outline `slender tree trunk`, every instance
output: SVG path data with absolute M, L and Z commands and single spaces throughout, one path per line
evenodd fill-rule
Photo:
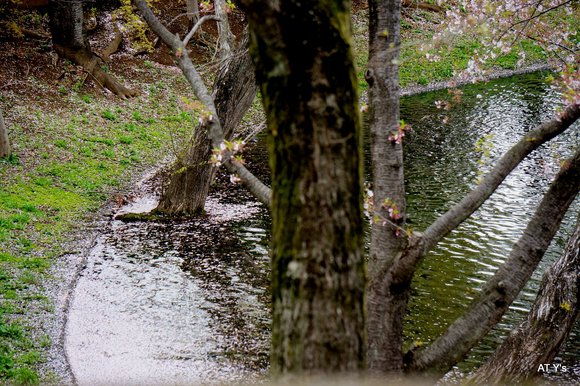
M 219 60 L 227 60 L 232 53 L 233 48 L 232 48 L 235 42 L 235 37 L 231 31 L 229 22 L 228 21 L 228 16 L 226 11 L 228 6 L 225 0 L 214 0 L 215 10 L 215 15 L 221 19 L 217 22 L 218 30 L 218 41 L 217 56 Z
M 350 2 L 344 1 L 305 3 L 290 0 L 279 2 L 246 0 L 242 2 L 249 18 L 252 41 L 251 47 L 270 132 L 270 162 L 272 170 L 272 301 L 273 305 L 271 367 L 274 373 L 303 372 L 357 371 L 364 367 L 366 341 L 364 300 L 365 284 L 363 245 L 361 149 L 361 128 L 357 104 L 356 80 L 350 44 Z
M 171 170 L 170 181 L 161 196 L 157 211 L 170 214 L 196 215 L 202 212 L 206 201 L 213 174 L 210 161 L 212 146 L 207 129 L 200 124 L 196 129 L 183 155 L 178 157 Z M 235 129 L 252 103 L 256 93 L 256 89 L 253 66 L 247 48 L 248 37 L 246 31 L 236 52 L 223 62 L 214 85 L 214 101 L 217 113 L 226 139 L 230 139 Z
M 496 382 L 503 384 L 514 384 L 542 374 L 538 370 L 541 364 L 551 363 L 566 340 L 580 312 L 580 215 L 575 231 L 569 240 L 563 255 L 545 274 L 535 302 L 524 322 L 509 335 L 488 361 L 475 372 L 470 381 L 479 384 L 490 384 Z
M 388 372 L 402 370 L 402 319 L 405 313 L 409 292 L 409 282 L 398 286 L 392 286 L 393 277 L 389 272 L 397 258 L 407 246 L 407 239 L 399 227 L 403 227 L 405 220 L 405 198 L 402 142 L 393 139 L 393 135 L 398 134 L 399 120 L 399 96 L 398 63 L 400 43 L 400 1 L 394 0 L 381 1 L 369 0 L 369 62 L 366 77 L 369 87 L 369 126 L 371 137 L 371 142 L 374 212 L 374 217 L 372 225 L 369 263 L 368 322 L 369 351 L 368 356 L 369 368 L 374 372 Z M 398 215 L 389 214 L 389 209 L 398 211 Z
M 118 82 L 113 76 L 108 74 L 102 70 L 103 61 L 93 53 L 89 44 L 84 26 L 84 20 L 82 4 L 82 0 L 48 0 L 49 8 L 50 26 L 54 48 L 58 55 L 82 66 L 93 78 L 99 85 L 122 97 L 131 97 L 136 95 L 136 92 L 127 88 Z
M 10 156 L 11 152 L 10 144 L 8 136 L 8 133 L 5 124 L 2 112 L 0 109 L 0 158 L 2 158 Z
M 190 29 L 196 24 L 199 19 L 199 5 L 197 0 L 185 0 L 186 6 L 186 10 L 188 21 L 188 25 L 189 23 L 188 29 Z

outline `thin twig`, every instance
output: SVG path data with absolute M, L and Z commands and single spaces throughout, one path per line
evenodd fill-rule
M 556 42 L 550 41 L 543 41 L 530 35 L 528 35 L 526 34 L 525 36 L 530 39 L 539 43 L 543 44 L 554 45 L 559 47 L 569 52 L 576 55 L 577 51 L 571 48 Z
M 184 16 L 199 16 L 199 12 L 195 13 L 182 13 L 173 18 L 167 25 L 168 27 L 175 22 L 175 21 Z
M 183 40 L 183 45 L 186 47 L 189 41 L 195 33 L 201 26 L 203 23 L 210 20 L 220 21 L 222 20 L 218 17 L 214 15 L 206 15 L 199 19 L 199 20 L 192 28 Z
M 516 36 L 512 42 L 511 45 L 512 46 L 516 43 L 523 32 L 527 27 L 532 19 L 535 15 L 536 11 L 543 1 L 544 0 L 539 0 L 535 5 L 530 18 L 526 21 L 524 25 L 518 32 Z
M 256 137 L 256 136 L 266 128 L 266 123 L 262 123 L 258 125 L 246 136 L 246 138 L 242 141 L 245 143 L 249 143 L 249 141 Z
M 496 41 L 500 41 L 506 34 L 516 26 L 520 24 L 528 22 L 533 19 L 535 19 L 553 10 L 572 2 L 572 0 L 568 0 L 564 2 L 547 9 L 529 18 L 520 20 L 516 22 L 504 30 L 496 40 Z

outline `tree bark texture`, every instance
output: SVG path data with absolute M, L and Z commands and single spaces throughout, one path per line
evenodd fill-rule
M 190 59 L 186 53 L 185 44 L 165 28 L 152 12 L 143 0 L 134 0 L 135 4 L 150 27 L 173 51 L 177 65 L 181 70 L 197 98 L 207 111 L 207 116 L 194 134 L 193 143 L 197 143 L 200 149 L 195 153 L 208 154 L 201 164 L 191 163 L 190 166 L 208 168 L 209 154 L 212 147 L 217 147 L 224 142 L 224 135 L 218 113 L 213 98 Z M 225 165 L 231 173 L 237 173 L 248 190 L 261 202 L 268 206 L 270 205 L 270 189 L 259 180 L 240 163 L 226 154 L 224 158 Z M 210 177 L 205 178 L 206 174 L 201 177 L 194 175 L 188 180 L 182 167 L 174 170 L 183 172 L 175 174 L 180 179 L 185 179 L 186 181 L 178 181 L 175 185 L 175 189 L 190 184 L 188 181 L 198 181 L 209 184 Z M 198 213 L 203 207 L 203 203 L 198 203 L 197 208 L 191 209 L 191 213 Z M 192 31 L 197 30 L 198 24 L 192 27 Z M 205 147 L 201 147 L 200 143 L 205 143 Z M 187 151 L 194 151 L 193 147 Z M 212 169 L 203 169 L 210 171 Z
M 217 78 L 214 83 L 213 92 L 214 101 L 224 134 L 225 139 L 230 140 L 234 134 L 234 131 L 253 102 L 257 91 L 254 68 L 252 62 L 248 49 L 249 35 L 247 29 L 244 32 L 235 52 L 225 61 L 221 64 Z
M 225 0 L 214 0 L 215 10 L 215 15 L 221 19 L 217 22 L 218 32 L 218 37 L 217 58 L 220 60 L 227 60 L 232 54 L 233 48 L 235 41 L 235 37 L 231 31 L 227 13 L 227 5 Z
M 514 246 L 506 261 L 485 285 L 479 298 L 472 305 L 468 311 L 454 322 L 441 337 L 424 350 L 417 353 L 410 359 L 409 368 L 413 371 L 422 371 L 427 370 L 439 373 L 443 373 L 460 360 L 501 318 L 533 273 L 559 227 L 561 221 L 568 208 L 580 190 L 580 148 L 571 159 L 565 162 L 532 217 L 523 234 Z
M 552 362 L 572 329 L 580 311 L 580 215 L 575 230 L 569 240 L 562 256 L 544 275 L 535 303 L 524 321 L 514 330 L 510 334 L 484 365 L 479 368 L 469 380 L 477 384 L 489 384 L 493 383 L 510 384 L 518 383 L 541 374 L 538 370 L 539 365 Z
M 2 112 L 0 109 L 0 158 L 2 158 L 10 156 L 11 152 L 10 144 L 8 136 L 8 133 L 5 124 Z
M 199 5 L 197 0 L 185 0 L 186 6 L 186 10 L 188 21 L 188 29 L 190 29 L 196 24 L 199 19 Z
M 405 198 L 402 142 L 393 140 L 393 135 L 397 135 L 399 124 L 399 96 L 398 63 L 400 44 L 400 1 L 394 0 L 383 1 L 369 0 L 369 62 L 366 77 L 369 87 L 369 124 L 371 143 L 374 216 L 372 224 L 369 264 L 368 313 L 368 333 L 369 343 L 368 362 L 370 370 L 374 372 L 388 372 L 402 369 L 402 319 L 405 313 L 409 292 L 410 281 L 397 286 L 392 286 L 393 276 L 389 271 L 396 259 L 406 247 L 407 239 L 398 227 L 404 227 L 405 217 Z M 389 214 L 389 209 L 396 209 L 400 215 L 399 220 Z M 385 199 L 390 203 L 384 206 Z
M 207 127 L 203 123 L 196 126 L 192 135 L 181 155 L 178 155 L 176 160 L 170 168 L 169 182 L 163 190 L 155 212 L 173 215 L 188 216 L 195 216 L 203 213 L 211 182 L 213 165 L 209 162 L 211 155 L 212 146 L 207 134 Z
M 212 147 L 207 128 L 201 123 L 196 129 L 183 155 L 178 158 L 172 167 L 169 184 L 162 194 L 156 211 L 171 214 L 196 215 L 203 211 L 211 183 L 213 166 L 209 163 Z M 237 49 L 228 59 L 223 62 L 214 85 L 214 101 L 218 116 L 223 128 L 225 139 L 230 139 L 235 129 L 252 103 L 256 93 L 257 87 L 255 83 L 254 71 L 247 48 L 247 33 Z
M 84 20 L 82 4 L 82 0 L 49 0 L 49 13 L 51 34 L 54 48 L 58 55 L 82 66 L 93 78 L 99 85 L 122 97 L 131 97 L 136 95 L 136 92 L 127 88 L 121 84 L 112 76 L 102 70 L 103 62 L 98 56 L 94 55 L 89 44 L 84 26 Z
M 363 253 L 361 130 L 358 108 L 357 85 L 350 43 L 350 2 L 342 1 L 305 3 L 291 0 L 280 2 L 246 0 L 242 2 L 248 16 L 251 34 L 251 51 L 266 113 L 270 137 L 270 164 L 272 171 L 272 333 L 271 368 L 275 374 L 303 372 L 307 373 L 356 371 L 364 369 L 366 343 L 364 298 L 365 286 L 365 267 Z

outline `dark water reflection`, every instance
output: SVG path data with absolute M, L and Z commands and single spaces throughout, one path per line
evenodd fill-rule
M 128 223 L 113 221 L 102 230 L 76 288 L 67 326 L 66 350 L 78 385 L 111 384 L 148 384 L 163 385 L 186 384 L 220 384 L 251 379 L 259 376 L 267 366 L 269 334 L 267 234 L 269 227 L 266 210 L 259 204 L 251 201 L 240 191 L 238 197 L 234 188 L 226 198 L 214 192 L 206 204 L 207 216 L 193 220 Z M 124 210 L 135 212 L 150 210 L 155 202 L 145 196 Z
M 266 368 L 269 336 L 268 287 L 268 249 L 270 224 L 267 211 L 239 187 L 231 188 L 226 177 L 219 180 L 207 207 L 208 217 L 192 221 L 127 224 L 113 222 L 103 232 L 77 289 L 70 317 L 67 349 L 80 384 L 90 384 L 96 380 L 114 382 L 124 378 L 93 378 L 106 373 L 134 374 L 133 381 L 152 380 L 162 383 L 203 382 L 238 379 Z M 402 100 L 402 116 L 415 130 L 405 138 L 405 162 L 410 224 L 414 229 L 423 229 L 474 186 L 478 177 L 524 133 L 542 120 L 552 116 L 558 96 L 537 74 L 495 81 L 489 84 L 465 87 L 462 104 L 449 111 L 435 110 L 434 101 L 448 97 L 445 91 L 406 98 Z M 416 341 L 430 342 L 464 311 L 483 284 L 506 258 L 558 168 L 558 163 L 580 143 L 578 126 L 546 145 L 519 166 L 485 205 L 427 256 L 413 282 L 413 295 L 406 321 L 406 345 Z M 500 323 L 459 367 L 467 371 L 483 360 L 501 340 L 525 315 L 534 300 L 542 273 L 561 253 L 565 233 L 572 228 L 575 215 L 570 214 L 556 240 L 531 281 Z M 580 378 L 580 330 L 577 326 L 560 360 L 570 368 L 574 366 Z M 259 141 L 247 157 L 251 169 L 265 176 L 268 172 L 264 141 Z M 476 144 L 483 137 L 488 138 L 482 145 L 490 151 L 488 155 L 476 151 Z M 127 332 L 136 328 L 143 332 L 136 336 Z M 130 356 L 137 357 L 142 365 L 136 365 Z M 446 124 L 440 123 L 445 115 L 450 121 Z M 574 211 L 580 207 L 578 199 Z
M 405 98 L 402 103 L 402 117 L 413 125 L 415 130 L 405 144 L 406 184 L 411 225 L 421 230 L 475 186 L 478 177 L 525 133 L 543 120 L 551 117 L 558 102 L 558 94 L 537 74 L 523 76 L 495 81 L 485 86 L 477 85 L 464 88 L 463 103 L 449 111 L 433 109 L 434 100 L 449 98 L 446 91 Z M 483 284 L 506 259 L 512 246 L 516 242 L 559 167 L 559 162 L 572 154 L 579 143 L 579 129 L 577 125 L 565 134 L 545 145 L 518 166 L 486 204 L 442 242 L 425 260 L 417 274 L 413 284 L 414 294 L 406 321 L 407 345 L 414 341 L 429 342 L 442 332 L 452 320 L 461 314 L 474 298 Z M 559 234 L 531 280 L 501 322 L 460 367 L 467 370 L 480 363 L 512 328 L 521 321 L 534 300 L 543 272 L 561 253 L 566 234 L 570 234 L 576 216 L 570 212 Z M 578 325 L 567 344 L 562 360 L 569 367 L 575 366 L 580 375 L 580 331 Z M 488 156 L 477 150 L 478 139 L 487 138 L 484 146 L 490 151 Z M 571 212 L 577 213 L 580 203 L 577 199 Z M 450 121 L 446 124 L 440 123 L 445 115 Z

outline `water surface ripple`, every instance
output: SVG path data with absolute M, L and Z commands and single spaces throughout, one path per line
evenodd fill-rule
M 224 203 L 216 195 L 208 200 L 206 217 L 187 221 L 127 223 L 113 220 L 98 239 L 77 286 L 69 314 L 66 347 L 72 368 L 79 385 L 144 384 L 158 385 L 175 384 L 207 384 L 252 378 L 264 368 L 268 317 L 264 299 L 265 285 L 251 277 L 253 271 L 260 271 L 262 279 L 266 278 L 266 248 L 261 246 L 266 235 L 264 230 L 253 226 L 251 219 L 261 212 L 259 204 L 248 202 L 240 204 Z M 149 196 L 124 209 L 133 211 L 154 202 Z M 252 244 L 241 242 L 236 234 L 245 234 Z

